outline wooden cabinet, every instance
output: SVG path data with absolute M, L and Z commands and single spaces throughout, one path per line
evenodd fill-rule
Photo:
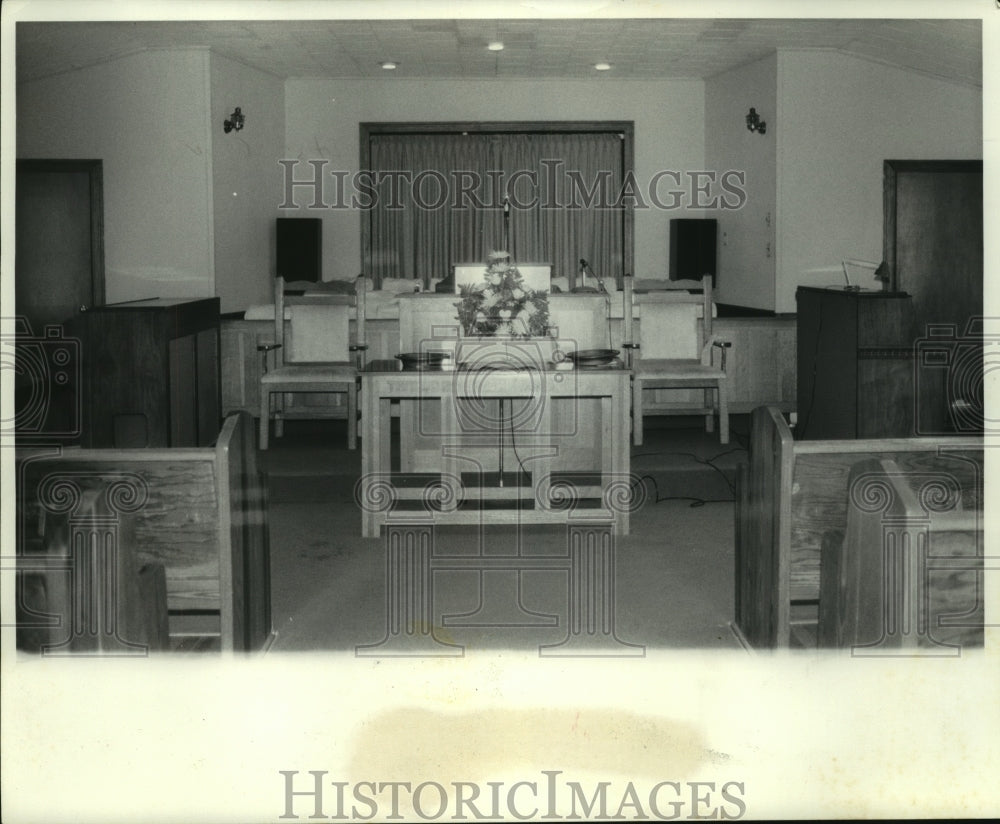
M 795 433 L 796 439 L 879 438 L 911 436 L 913 429 L 913 397 L 914 375 L 910 329 L 910 297 L 904 293 L 872 292 L 800 287 L 797 292 L 798 421 Z
M 80 317 L 84 342 L 83 359 L 87 391 L 84 400 L 84 446 L 122 448 L 204 446 L 214 443 L 220 428 L 219 297 L 199 299 L 153 299 L 94 307 Z

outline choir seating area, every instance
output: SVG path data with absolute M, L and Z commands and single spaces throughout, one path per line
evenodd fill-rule
M 711 335 L 730 344 L 726 351 L 727 397 L 729 413 L 744 414 L 765 403 L 790 411 L 796 406 L 795 317 L 771 316 L 750 317 L 729 315 L 712 319 Z M 618 349 L 624 359 L 623 343 L 639 342 L 645 303 L 701 310 L 703 283 L 699 280 L 671 281 L 659 278 L 635 280 L 634 296 L 629 300 L 634 327 L 628 328 L 624 290 L 612 292 L 608 299 L 589 293 L 559 293 L 548 296 L 555 327 L 575 330 L 569 335 L 557 333 L 557 337 L 577 338 L 594 347 Z M 363 345 L 366 362 L 393 360 L 401 352 L 412 352 L 418 342 L 407 320 L 415 311 L 429 319 L 420 328 L 432 323 L 441 327 L 457 325 L 454 294 L 413 291 L 413 280 L 404 280 L 410 291 L 398 283 L 383 281 L 381 290 L 365 289 L 357 293 L 364 296 L 364 323 L 359 338 L 356 307 L 350 326 L 352 346 Z M 255 305 L 221 320 L 221 402 L 224 415 L 240 409 L 258 416 L 260 407 L 259 384 L 266 365 L 260 351 L 274 343 L 274 304 Z M 655 414 L 691 414 L 705 406 L 701 390 L 666 391 L 647 390 Z M 692 330 L 677 334 L 672 324 L 659 331 L 676 357 L 701 356 L 692 339 L 702 334 L 703 322 L 701 313 L 691 318 Z M 286 400 L 289 411 L 305 415 L 312 405 L 343 418 L 347 408 L 339 399 L 290 395 Z M 355 294 L 355 283 L 330 281 L 324 284 L 290 283 L 292 290 L 317 297 L 331 294 L 330 286 L 340 286 L 332 294 L 346 296 Z M 597 312 L 606 309 L 608 324 L 581 324 L 581 309 Z M 657 330 L 644 333 L 655 340 Z

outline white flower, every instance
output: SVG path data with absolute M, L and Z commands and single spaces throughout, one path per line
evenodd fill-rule
M 504 320 L 509 320 L 512 314 L 511 310 L 507 309 L 503 309 L 499 311 L 499 316 Z

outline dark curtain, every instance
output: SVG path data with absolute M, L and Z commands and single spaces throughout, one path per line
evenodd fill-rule
M 504 136 L 502 163 L 508 180 L 521 169 L 536 169 L 538 204 L 532 208 L 511 207 L 510 229 L 511 251 L 515 261 L 552 263 L 554 276 L 567 276 L 579 270 L 581 258 L 587 260 L 593 270 L 602 277 L 620 282 L 623 272 L 623 231 L 622 210 L 614 205 L 622 183 L 622 139 L 616 134 L 525 134 Z M 528 179 L 515 183 L 511 201 L 525 203 L 530 188 Z
M 579 270 L 579 260 L 586 259 L 597 274 L 619 282 L 623 273 L 623 209 L 614 204 L 622 183 L 622 137 L 612 133 L 449 134 L 373 135 L 370 141 L 371 170 L 380 175 L 377 202 L 368 214 L 369 225 L 366 269 L 379 282 L 386 277 L 416 278 L 427 284 L 431 278 L 447 277 L 453 263 L 485 262 L 490 251 L 506 248 L 515 262 L 552 263 L 553 276 L 567 276 Z M 507 226 L 504 219 L 505 198 L 509 201 Z

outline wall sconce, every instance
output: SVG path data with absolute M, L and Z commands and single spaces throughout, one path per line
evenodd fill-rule
M 230 118 L 224 121 L 224 132 L 227 134 L 234 130 L 239 132 L 244 127 L 245 119 L 240 107 L 236 107 Z
M 766 134 L 766 122 L 762 120 L 753 107 L 751 107 L 748 114 L 746 116 L 746 125 L 748 130 L 752 132 L 756 132 L 762 135 Z

